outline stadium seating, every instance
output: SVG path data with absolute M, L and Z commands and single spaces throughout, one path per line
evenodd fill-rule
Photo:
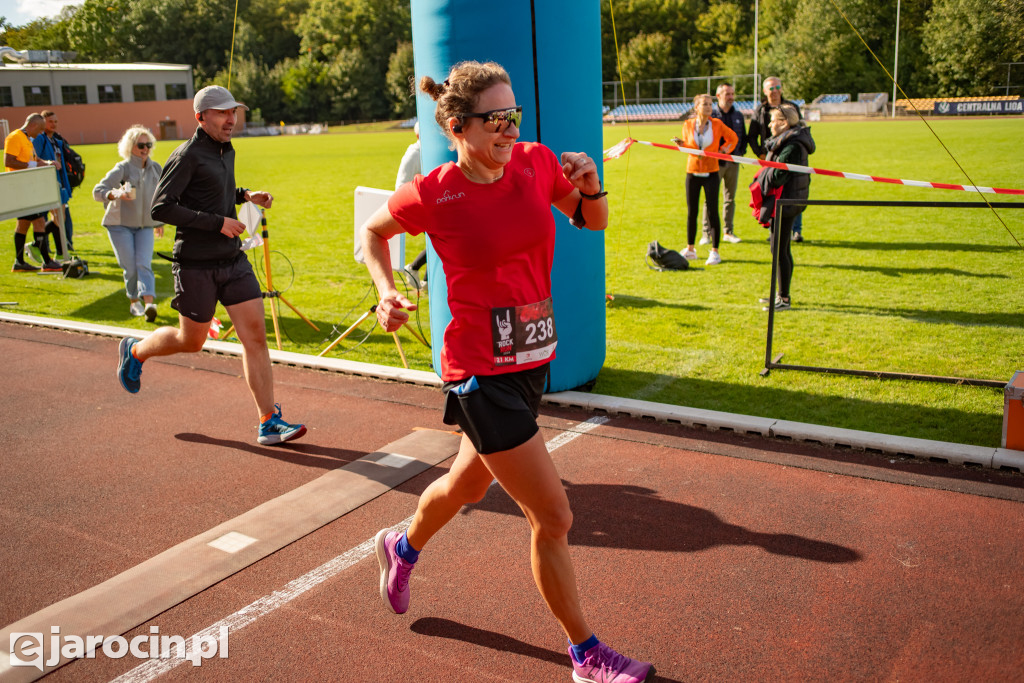
M 670 121 L 683 119 L 689 114 L 692 108 L 692 102 L 664 102 L 655 103 L 620 105 L 613 107 L 603 104 L 602 111 L 602 117 L 605 122 L 623 122 L 627 120 L 634 121 Z M 737 109 L 749 115 L 760 103 L 756 100 L 738 100 L 733 104 Z M 416 116 L 397 124 L 399 128 L 405 129 L 412 128 L 416 121 Z M 792 101 L 801 107 L 805 104 L 803 99 Z
M 620 105 L 604 115 L 604 121 L 623 121 L 627 119 L 635 121 L 679 120 L 692 108 L 692 103 L 674 102 L 663 103 L 640 104 Z
M 665 103 L 641 104 L 620 105 L 609 111 L 608 106 L 604 108 L 603 118 L 605 122 L 631 121 L 654 121 L 677 120 L 684 118 L 689 114 L 693 106 L 691 102 L 667 102 Z M 742 112 L 752 112 L 760 102 L 753 100 L 735 101 L 734 106 Z M 792 100 L 798 107 L 804 107 L 804 99 Z
M 851 94 L 822 94 L 813 100 L 811 104 L 837 104 L 851 101 Z

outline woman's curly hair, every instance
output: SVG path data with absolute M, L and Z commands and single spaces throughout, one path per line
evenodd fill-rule
M 424 76 L 420 81 L 420 89 L 431 97 L 437 104 L 435 111 L 435 119 L 445 135 L 454 142 L 446 121 L 452 117 L 458 118 L 463 114 L 473 112 L 481 93 L 494 85 L 501 83 L 511 85 L 509 75 L 502 66 L 494 62 L 463 61 L 454 65 L 451 69 L 447 79 L 442 83 L 438 83 L 428 76 Z

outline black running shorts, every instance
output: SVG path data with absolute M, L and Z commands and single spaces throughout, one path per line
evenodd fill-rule
M 525 443 L 538 432 L 537 418 L 550 367 L 546 364 L 533 369 L 491 376 L 475 376 L 459 382 L 446 382 L 443 387 L 445 398 L 444 423 L 451 425 L 457 424 L 470 439 L 478 453 L 487 454 L 510 450 Z
M 206 323 L 211 321 L 218 301 L 226 307 L 262 297 L 262 290 L 245 253 L 240 253 L 233 261 L 218 264 L 211 267 L 204 267 L 190 264 L 184 265 L 176 262 L 172 267 L 175 295 L 171 302 L 171 306 L 184 316 L 198 323 Z

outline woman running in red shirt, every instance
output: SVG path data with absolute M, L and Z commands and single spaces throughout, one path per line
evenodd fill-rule
M 567 537 L 573 519 L 567 496 L 535 421 L 557 340 L 550 290 L 555 234 L 551 205 L 572 218 L 577 226 L 601 231 L 607 225 L 608 207 L 594 161 L 583 153 L 563 152 L 560 159 L 540 143 L 517 143 L 523 108 L 517 105 L 507 72 L 495 63 L 464 62 L 454 66 L 443 84 L 424 76 L 419 86 L 437 102 L 435 118 L 459 155 L 458 161 L 447 163 L 401 187 L 362 227 L 361 236 L 366 263 L 381 296 L 376 315 L 386 332 L 398 330 L 415 307 L 394 285 L 387 240 L 398 233 L 427 233 L 444 267 L 452 320 L 445 330 L 441 361 L 446 399 L 444 421 L 462 427 L 462 447 L 449 471 L 423 492 L 411 525 L 405 533 L 383 530 L 376 536 L 376 550 L 381 569 L 380 592 L 386 606 L 397 614 L 406 612 L 409 601 L 408 577 L 425 545 L 464 505 L 480 501 L 495 478 L 523 510 L 532 530 L 531 556 L 534 579 L 545 601 L 569 638 L 574 680 L 580 683 L 638 683 L 646 678 L 651 665 L 620 655 L 597 639 L 582 614 Z

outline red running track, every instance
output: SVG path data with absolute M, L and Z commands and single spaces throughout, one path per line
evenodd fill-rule
M 1019 681 L 1024 670 L 1024 475 L 936 465 L 615 417 L 552 451 L 576 515 L 570 540 L 586 611 L 599 637 L 625 653 L 655 662 L 658 681 L 812 680 Z M 440 393 L 433 389 L 276 366 L 277 394 L 286 418 L 307 422 L 310 432 L 296 444 L 274 449 L 255 444 L 254 410 L 236 358 L 203 353 L 147 362 L 139 395 L 126 394 L 114 378 L 117 339 L 0 323 L 0 353 L 7 359 L 1 391 L 8 411 L 0 426 L 4 452 L 0 480 L 0 618 L 6 626 L 116 576 L 174 546 L 422 428 L 442 429 Z M 239 622 L 238 612 L 259 600 L 274 607 L 231 633 L 229 657 L 173 667 L 160 680 L 570 681 L 564 638 L 533 586 L 528 559 L 529 529 L 514 503 L 496 486 L 481 503 L 464 510 L 425 550 L 412 579 L 412 605 L 407 615 L 394 616 L 380 602 L 376 559 L 360 545 L 413 513 L 419 492 L 446 469 L 450 459 L 128 631 L 125 638 L 153 632 L 189 636 L 215 624 Z M 58 668 L 47 680 L 100 681 L 130 673 L 134 680 L 151 680 L 150 664 L 129 655 L 117 660 L 101 655 Z M 540 423 L 549 442 L 595 415 L 545 408 Z M 290 581 L 307 576 L 305 592 L 288 594 Z M 19 666 L 0 674 L 0 681 L 25 673 Z M 342 556 L 333 573 L 316 570 Z

